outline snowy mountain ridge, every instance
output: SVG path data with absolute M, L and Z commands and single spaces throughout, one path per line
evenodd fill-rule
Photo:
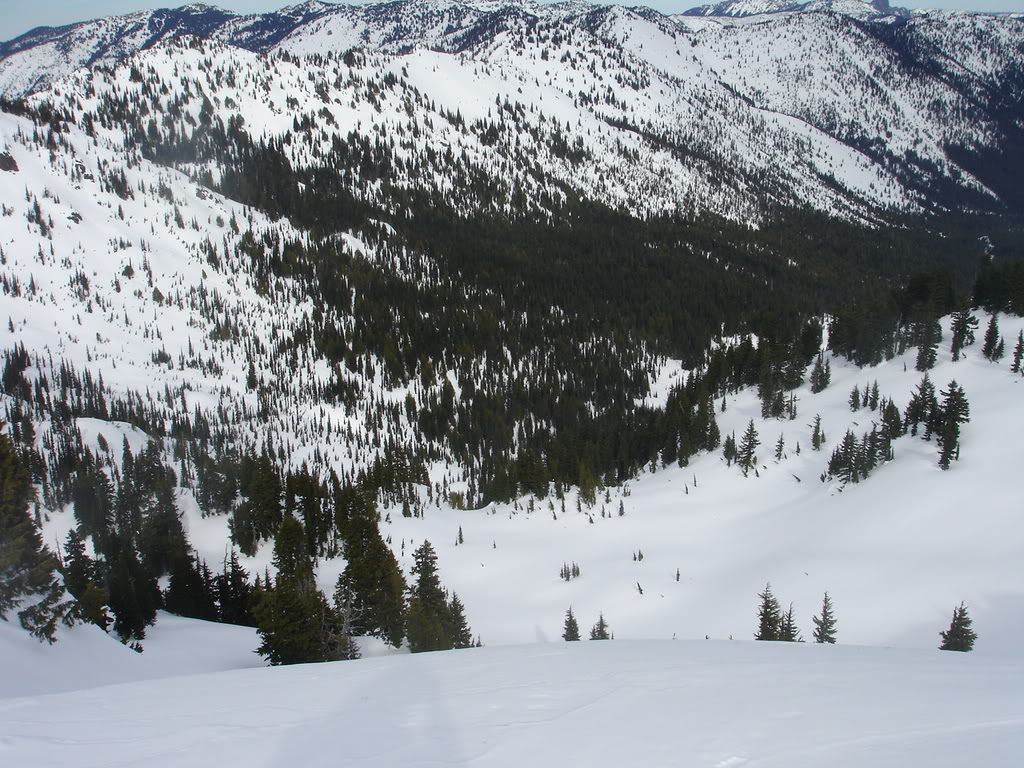
M 346 561 L 342 531 L 355 488 L 372 500 L 374 521 L 405 574 L 421 541 L 437 543 L 445 584 L 458 591 L 485 642 L 505 645 L 551 635 L 569 604 L 589 623 L 604 611 L 621 639 L 749 635 L 752 595 L 768 581 L 807 618 L 827 589 L 842 608 L 844 642 L 930 647 L 952 602 L 968 599 L 992 647 L 1009 648 L 1021 638 L 1015 455 L 991 435 L 1020 433 L 1019 372 L 983 358 L 976 342 L 954 361 L 949 313 L 970 289 L 984 255 L 1012 263 L 1018 213 L 1020 21 L 980 14 L 873 26 L 833 13 L 766 14 L 756 22 L 665 16 L 618 7 L 528 6 L 401 3 L 337 12 L 317 3 L 279 12 L 280 25 L 262 16 L 218 22 L 217 9 L 191 5 L 151 28 L 152 16 L 108 23 L 109 59 L 85 27 L 7 56 L 2 72 L 42 83 L 33 58 L 81 36 L 47 86 L 2 106 L 0 131 L 0 292 L 4 419 L 33 475 L 47 542 L 57 550 L 78 525 L 100 474 L 123 500 L 138 456 L 166 485 L 161 500 L 204 563 L 221 563 L 236 546 L 250 574 L 270 574 L 274 536 L 284 516 L 302 517 L 321 589 L 329 595 Z M 912 350 L 928 343 L 939 349 L 930 369 L 937 392 L 959 381 L 972 401 L 962 460 L 943 473 L 934 441 L 896 430 L 879 449 L 880 404 L 849 406 L 851 387 L 880 390 L 901 420 L 921 379 Z M 837 477 L 828 456 L 846 442 L 874 457 L 869 481 Z M 741 470 L 721 446 L 751 426 L 763 444 Z M 807 373 L 832 352 L 833 385 L 815 392 Z M 119 531 L 161 506 L 121 501 Z M 1003 345 L 1012 351 L 1023 321 L 1001 314 Z M 978 488 L 998 489 L 966 525 Z M 813 416 L 822 415 L 828 436 L 811 449 Z M 962 545 L 971 555 L 963 570 L 943 567 Z M 251 51 L 227 38 L 236 35 L 272 42 Z M 583 566 L 583 576 L 557 578 L 566 563 Z M 59 69 L 95 54 L 92 66 Z M 965 230 L 943 228 L 964 214 Z

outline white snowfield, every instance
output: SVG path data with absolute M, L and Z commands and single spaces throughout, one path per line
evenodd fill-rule
M 617 640 L 480 649 L 161 679 L 55 695 L 0 700 L 0 762 L 6 766 L 81 768 L 108 766 L 255 768 L 337 766 L 639 766 L 835 768 L 1018 766 L 1024 747 L 1024 673 L 1021 661 L 985 655 L 854 647 L 718 641 L 627 641 Z

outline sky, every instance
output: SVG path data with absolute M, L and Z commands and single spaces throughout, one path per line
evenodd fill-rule
M 176 7 L 187 4 L 188 0 L 38 0 L 34 3 L 27 0 L 0 0 L 0 41 L 9 40 L 37 26 L 56 26 L 116 14 L 157 7 Z M 990 11 L 1024 11 L 1024 0 L 908 0 L 904 2 L 892 0 L 892 5 L 906 7 L 961 8 Z M 300 0 L 207 0 L 209 4 L 238 12 L 258 12 L 278 9 L 288 5 L 297 4 Z M 644 4 L 663 12 L 678 12 L 713 0 L 619 0 L 624 5 Z M 613 0 L 593 0 L 597 2 L 610 2 Z

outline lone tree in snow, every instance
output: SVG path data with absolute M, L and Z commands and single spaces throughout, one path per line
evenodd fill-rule
M 592 628 L 590 634 L 590 640 L 610 640 L 609 626 L 603 617 L 603 613 L 600 613 L 598 621 Z
M 831 601 L 827 592 L 825 592 L 820 616 L 813 616 L 812 621 L 815 628 L 812 634 L 813 638 L 816 643 L 825 643 L 834 644 L 836 641 L 836 620 L 834 616 Z
M 562 638 L 566 641 L 579 641 L 581 638 L 578 624 L 571 607 L 566 612 Z
M 940 633 L 942 640 L 939 650 L 945 650 L 966 652 L 972 650 L 977 634 L 971 629 L 972 621 L 968 615 L 964 602 L 954 609 L 950 626 L 948 630 Z
M 755 465 L 757 460 L 755 452 L 760 443 L 757 431 L 751 419 L 742 438 L 737 451 L 736 460 L 743 472 L 745 477 Z

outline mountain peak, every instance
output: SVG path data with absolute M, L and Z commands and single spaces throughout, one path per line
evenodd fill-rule
M 774 14 L 792 12 L 829 12 L 862 18 L 873 18 L 883 16 L 907 16 L 910 12 L 904 9 L 891 7 L 888 0 L 875 0 L 871 3 L 864 0 L 769 0 L 727 0 L 721 3 L 698 6 L 685 11 L 682 15 L 697 16 L 744 17 L 767 14 Z

